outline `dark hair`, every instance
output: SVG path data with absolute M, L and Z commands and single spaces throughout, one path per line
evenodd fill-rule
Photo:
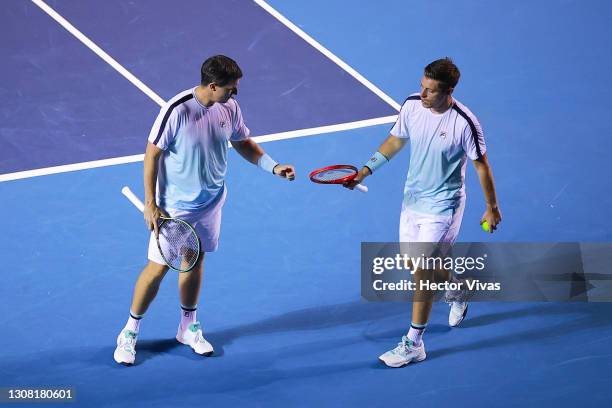
M 460 77 L 460 71 L 450 58 L 446 57 L 432 62 L 425 67 L 424 73 L 425 77 L 439 81 L 445 90 L 456 87 Z
M 206 85 L 214 83 L 220 86 L 224 86 L 231 82 L 240 78 L 243 76 L 241 69 L 235 61 L 228 57 L 223 55 L 216 55 L 209 58 L 202 64 L 201 71 L 201 84 Z

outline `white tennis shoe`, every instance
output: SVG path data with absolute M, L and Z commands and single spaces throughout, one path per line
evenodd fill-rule
M 187 329 L 183 330 L 179 324 L 176 337 L 176 340 L 183 344 L 188 345 L 193 349 L 195 353 L 206 356 L 212 355 L 214 350 L 212 345 L 203 337 L 200 322 L 196 322 L 189 325 Z
M 419 362 L 425 360 L 426 356 L 423 340 L 418 347 L 414 345 L 413 341 L 409 340 L 407 336 L 403 336 L 401 342 L 399 342 L 397 347 L 381 355 L 379 358 L 384 364 L 390 367 L 398 368 L 413 362 Z
M 451 327 L 456 327 L 463 321 L 467 314 L 468 310 L 468 302 L 450 302 L 450 307 L 449 318 L 448 322 Z
M 117 363 L 126 365 L 130 365 L 134 364 L 136 352 L 135 349 L 137 338 L 138 333 L 128 329 L 123 329 L 117 338 L 117 346 L 114 353 L 114 359 Z

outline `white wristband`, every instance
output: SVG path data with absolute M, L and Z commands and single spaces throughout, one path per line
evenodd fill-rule
M 274 167 L 279 164 L 271 158 L 268 154 L 264 153 L 259 159 L 257 163 L 257 166 L 265 171 L 272 173 L 274 173 L 273 172 Z

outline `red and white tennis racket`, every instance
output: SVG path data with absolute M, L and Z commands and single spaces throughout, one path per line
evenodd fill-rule
M 357 176 L 358 172 L 356 167 L 351 165 L 334 165 L 314 170 L 309 176 L 311 181 L 321 184 L 343 184 L 352 180 Z M 354 188 L 363 193 L 368 193 L 368 188 L 362 184 L 357 184 Z

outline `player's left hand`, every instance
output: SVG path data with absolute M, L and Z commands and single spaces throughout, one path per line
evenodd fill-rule
M 493 207 L 487 205 L 487 208 L 484 213 L 480 222 L 481 226 L 486 220 L 489 226 L 489 232 L 492 233 L 496 230 L 499 223 L 501 223 L 502 217 L 500 210 L 497 206 Z
M 278 164 L 278 165 L 274 167 L 273 172 L 274 174 L 287 179 L 292 182 L 295 178 L 295 170 L 293 166 L 288 164 Z

